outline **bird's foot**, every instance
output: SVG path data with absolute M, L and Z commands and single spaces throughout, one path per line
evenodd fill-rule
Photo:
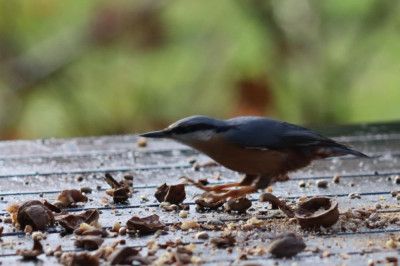
M 202 194 L 201 198 L 207 198 L 211 199 L 215 202 L 226 200 L 229 198 L 233 199 L 238 198 L 257 191 L 257 190 L 256 186 L 251 185 L 253 186 L 246 186 L 236 189 L 226 190 L 226 192 L 221 194 L 216 194 L 208 192 Z
M 224 193 L 231 191 L 226 188 L 234 187 L 239 185 L 239 183 L 235 183 L 225 184 L 210 186 L 205 186 L 202 184 L 198 182 L 197 182 L 190 178 L 185 176 L 182 176 L 181 179 L 184 179 L 187 183 L 191 183 L 192 184 L 198 188 L 208 192 L 213 192 L 217 194 Z

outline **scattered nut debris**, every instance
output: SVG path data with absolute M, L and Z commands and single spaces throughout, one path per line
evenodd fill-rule
M 64 190 L 57 196 L 57 200 L 61 203 L 62 207 L 68 207 L 72 206 L 78 202 L 85 202 L 87 201 L 87 197 L 81 193 L 81 191 L 74 189 L 67 189 L 69 190 Z
M 183 218 L 187 218 L 188 216 L 188 212 L 184 210 L 181 210 L 179 213 L 179 217 Z
M 272 194 L 270 193 L 264 193 L 260 195 L 259 201 L 262 202 L 268 202 L 271 204 L 273 209 L 277 207 L 289 217 L 291 218 L 294 217 L 294 212 L 289 206 L 288 207 L 284 201 L 282 201 Z
M 361 199 L 361 195 L 360 197 L 359 193 L 355 192 L 351 193 L 348 195 L 348 198 L 353 199 Z
M 382 228 L 388 225 L 388 223 L 397 223 L 398 219 L 397 217 L 393 217 L 394 219 L 389 220 L 385 217 L 381 217 L 375 210 L 367 210 L 358 209 L 356 210 L 349 210 L 344 213 L 340 217 L 340 222 L 342 230 L 348 229 L 352 231 L 356 231 L 363 225 L 370 229 L 378 228 Z
M 217 201 L 215 202 L 212 200 L 208 200 L 201 198 L 198 199 L 197 198 L 195 202 L 196 206 L 196 210 L 200 211 L 211 210 L 216 210 L 222 206 L 226 201 L 224 200 Z
M 140 147 L 146 147 L 147 145 L 147 140 L 145 138 L 139 137 L 137 140 L 137 146 Z
M 111 265 L 132 265 L 135 260 L 141 264 L 151 264 L 151 262 L 145 258 L 140 256 L 139 254 L 139 250 L 135 249 L 131 247 L 125 247 L 114 250 L 107 258 L 107 262 Z
M 349 254 L 345 253 L 341 253 L 340 256 L 344 259 L 349 259 L 350 258 Z
M 196 236 L 197 239 L 208 239 L 209 237 L 208 233 L 204 231 L 197 233 Z
M 34 231 L 33 230 L 32 226 L 28 225 L 26 225 L 24 229 L 24 233 L 26 234 L 30 234 Z
M 164 243 L 158 243 L 157 246 L 163 249 L 166 249 L 170 247 L 177 247 L 183 245 L 182 239 L 181 238 L 177 238 L 176 241 L 168 240 Z
M 394 190 L 392 192 L 391 190 L 391 195 L 392 197 L 396 197 L 398 195 L 398 191 Z
M 306 187 L 306 184 L 304 180 L 300 180 L 298 183 L 299 187 L 304 188 Z
M 24 260 L 36 260 L 38 256 L 44 253 L 43 247 L 39 240 L 38 239 L 34 239 L 34 241 L 33 246 L 31 250 L 18 250 L 17 253 L 18 255 L 22 256 Z
M 341 175 L 337 174 L 333 177 L 332 181 L 335 183 L 339 183 L 340 181 L 340 176 Z
M 113 197 L 113 201 L 116 203 L 119 203 L 127 201 L 130 196 L 131 198 L 131 191 L 128 185 L 122 181 L 121 182 L 117 182 L 109 173 L 105 173 L 104 179 L 111 187 L 111 189 L 107 190 L 106 191 L 106 195 L 107 194 L 112 197 Z
M 130 173 L 131 174 L 126 174 L 124 175 L 124 179 L 131 181 L 133 181 L 134 177 L 134 175 Z
M 75 241 L 75 246 L 79 248 L 82 248 L 89 251 L 96 250 L 101 246 L 104 241 L 101 237 L 97 236 L 85 236 Z
M 60 256 L 60 261 L 63 265 L 90 266 L 96 266 L 100 265 L 99 258 L 98 256 L 89 254 L 90 253 L 84 252 L 82 253 L 63 253 L 61 257 Z
M 78 229 L 81 224 L 84 223 L 91 225 L 95 224 L 98 222 L 99 216 L 99 211 L 96 209 L 92 210 L 88 210 L 76 215 L 72 214 L 65 215 L 57 218 L 57 222 L 65 229 L 67 233 L 71 233 L 75 230 Z
M 215 238 L 211 240 L 211 243 L 215 245 L 216 247 L 221 248 L 231 247 L 235 245 L 236 241 L 235 237 L 231 235 L 227 235 L 223 236 L 220 237 L 216 238 Z
M 55 221 L 54 216 L 50 209 L 43 205 L 43 203 L 37 200 L 32 200 L 24 203 L 19 207 L 17 214 L 17 220 L 20 228 L 24 228 L 29 225 L 35 230 L 44 230 Z
M 187 160 L 189 164 L 193 164 L 197 161 L 196 158 L 192 157 L 189 157 L 191 158 L 187 158 L 189 159 Z
M 256 218 L 258 217 L 253 217 L 249 219 L 249 221 L 248 219 L 246 223 L 255 227 L 258 227 L 262 225 L 263 223 L 263 221 L 258 219 Z
M 148 197 L 145 195 L 141 195 L 140 197 L 141 201 L 149 201 Z
M 195 162 L 192 167 L 193 170 L 195 171 L 199 171 L 201 166 L 199 163 Z
M 214 174 L 213 178 L 216 180 L 221 180 L 221 173 L 218 173 Z
M 85 187 L 81 187 L 80 190 L 81 192 L 87 194 L 91 194 L 92 193 L 92 189 L 90 187 L 84 186 Z
M 386 247 L 393 249 L 397 247 L 397 246 L 396 242 L 392 239 L 389 239 L 386 243 Z
M 316 183 L 319 188 L 327 188 L 328 186 L 328 181 L 326 180 L 324 180 L 320 179 L 322 180 L 317 180 L 317 181 Z
M 6 211 L 10 213 L 14 213 L 18 212 L 18 211 L 20 207 L 20 205 L 18 204 L 11 204 L 6 207 Z
M 193 252 L 190 250 L 183 247 L 176 247 L 175 250 L 170 249 L 159 257 L 153 264 L 156 265 L 183 265 L 187 264 L 192 263 L 192 256 Z
M 304 195 L 305 196 L 301 196 L 298 200 L 300 203 L 300 201 L 304 201 L 304 200 L 308 199 L 308 197 Z
M 306 246 L 303 240 L 302 239 L 298 239 L 293 233 L 289 233 L 289 234 L 280 235 L 273 239 L 273 240 L 268 247 L 268 252 L 279 258 L 286 257 L 292 257 L 296 255 L 298 253 L 304 250 Z
M 247 209 L 251 207 L 252 203 L 251 202 L 248 198 L 244 197 L 239 197 L 241 198 L 234 199 L 230 199 L 226 204 L 225 210 L 229 212 L 232 211 L 236 211 L 240 213 L 245 213 Z
M 119 232 L 120 228 L 121 228 L 121 224 L 117 221 L 115 221 L 113 227 L 111 229 L 112 232 Z
M 308 199 L 301 202 L 295 212 L 295 217 L 298 221 L 301 227 L 306 228 L 318 228 L 321 226 L 325 227 L 329 227 L 336 223 L 339 219 L 339 215 L 338 204 L 336 200 L 331 198 L 325 197 L 314 197 L 309 199 Z
M 174 204 L 179 204 L 183 202 L 186 197 L 185 189 L 185 185 L 184 184 L 172 185 L 169 186 L 165 183 L 158 187 L 156 193 L 155 191 L 155 196 L 157 200 L 161 203 L 162 202 L 168 202 Z
M 213 230 L 215 231 L 222 230 L 222 228 L 223 222 L 222 225 L 211 224 L 207 223 L 201 223 L 200 226 L 202 229 L 207 230 Z
M 400 176 L 398 175 L 397 174 L 394 178 L 394 182 L 397 184 L 400 184 Z
M 175 204 L 172 204 L 168 202 L 161 202 L 160 207 L 162 207 L 163 210 L 168 211 L 175 211 L 179 210 L 179 206 Z
M 181 230 L 186 231 L 190 229 L 196 229 L 200 227 L 200 225 L 195 221 L 186 221 L 182 222 L 181 226 Z
M 127 228 L 125 227 L 121 227 L 118 232 L 120 236 L 121 235 L 125 235 L 127 231 Z
M 129 219 L 126 224 L 128 229 L 132 231 L 139 231 L 139 233 L 144 234 L 150 234 L 154 233 L 158 230 L 165 228 L 165 224 L 160 221 L 159 220 L 159 216 L 155 214 L 142 218 L 135 216 Z
M 33 232 L 32 235 L 32 239 L 42 240 L 44 235 L 41 231 L 35 231 L 37 232 Z
M 260 197 L 259 202 L 270 202 L 274 206 L 278 206 L 280 210 L 284 212 L 289 218 L 295 217 L 299 223 L 301 227 L 306 228 L 318 228 L 321 226 L 326 227 L 330 227 L 338 221 L 339 217 L 338 204 L 336 200 L 331 198 L 323 197 L 314 197 L 310 199 L 306 199 L 302 201 L 300 201 L 296 210 L 292 210 L 285 202 L 280 200 L 275 196 L 270 193 L 263 193 Z
M 61 213 L 62 210 L 58 207 L 52 204 L 46 200 L 43 200 L 43 205 L 45 206 L 53 212 L 57 213 Z
M 387 257 L 385 258 L 388 263 L 393 263 L 395 266 L 398 262 L 398 258 L 396 257 Z

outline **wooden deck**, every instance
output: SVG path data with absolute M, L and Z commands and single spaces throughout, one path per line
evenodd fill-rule
M 20 256 L 16 255 L 17 249 L 31 249 L 33 238 L 17 230 L 10 223 L 4 223 L 7 214 L 6 209 L 8 205 L 34 199 L 54 201 L 61 190 L 86 186 L 93 188 L 93 193 L 88 195 L 89 201 L 76 208 L 70 208 L 67 212 L 74 213 L 95 208 L 101 210 L 100 222 L 103 227 L 111 228 L 116 220 L 125 225 L 128 219 L 135 215 L 144 217 L 156 213 L 168 225 L 179 224 L 183 221 L 195 220 L 200 223 L 218 219 L 226 225 L 224 231 L 207 231 L 211 238 L 207 240 L 196 239 L 198 229 L 186 231 L 171 230 L 165 235 L 156 236 L 156 243 L 164 243 L 169 240 L 176 241 L 179 237 L 184 244 L 192 244 L 193 254 L 205 265 L 227 265 L 232 263 L 242 265 L 272 264 L 287 265 L 309 265 L 313 264 L 326 265 L 342 264 L 351 265 L 365 265 L 369 262 L 384 263 L 399 257 L 400 243 L 397 239 L 400 234 L 400 224 L 388 223 L 383 227 L 370 229 L 365 226 L 341 226 L 337 224 L 329 229 L 316 232 L 309 232 L 292 223 L 278 210 L 270 210 L 270 204 L 257 202 L 260 194 L 251 194 L 252 208 L 245 214 L 214 212 L 196 213 L 193 196 L 201 191 L 192 186 L 186 186 L 187 197 L 184 202 L 190 206 L 188 218 L 180 218 L 178 212 L 165 212 L 160 207 L 154 196 L 157 186 L 163 183 L 176 184 L 181 182 L 180 177 L 184 175 L 196 179 L 206 177 L 212 183 L 224 183 L 236 181 L 240 178 L 239 174 L 218 166 L 201 168 L 196 172 L 189 161 L 191 157 L 201 164 L 211 160 L 207 157 L 179 144 L 169 141 L 149 140 L 147 147 L 137 147 L 137 135 L 22 141 L 0 141 L 0 216 L 4 229 L 1 239 L 0 261 L 5 265 L 22 263 Z M 350 145 L 372 157 L 368 159 L 348 157 L 322 160 L 305 169 L 292 174 L 290 181 L 274 184 L 273 189 L 275 195 L 297 202 L 299 197 L 321 195 L 337 197 L 341 214 L 350 209 L 376 210 L 380 217 L 400 217 L 400 201 L 391 195 L 391 191 L 400 189 L 400 184 L 395 184 L 394 177 L 400 174 L 400 132 L 398 125 L 394 125 L 393 130 L 383 132 L 384 126 L 354 127 L 348 130 L 338 127 L 331 131 L 346 132 L 346 136 L 335 137 L 340 141 Z M 252 254 L 248 250 L 255 246 L 266 247 L 274 236 L 283 232 L 295 232 L 302 235 L 307 246 L 305 251 L 290 259 L 278 259 L 268 254 Z M 127 205 L 114 204 L 104 191 L 109 188 L 103 177 L 106 172 L 110 173 L 118 180 L 128 173 L 134 174 L 134 192 Z M 60 236 L 60 226 L 48 229 L 47 239 L 41 241 L 45 250 L 61 245 L 63 251 L 82 251 L 74 247 L 75 235 Z M 147 255 L 147 243 L 153 239 L 154 235 L 140 237 L 126 235 L 105 239 L 103 246 L 108 245 L 119 239 L 126 239 L 126 246 L 142 248 L 141 254 Z M 232 248 L 215 248 L 209 241 L 226 231 L 232 231 L 238 243 Z M 241 226 L 254 216 L 269 225 L 261 229 L 241 230 Z M 58 264 L 58 258 L 43 254 L 35 261 L 26 264 Z M 315 182 L 321 178 L 329 181 L 328 188 L 318 188 Z M 347 194 L 357 191 L 362 199 L 350 199 Z M 399 247 L 387 247 L 386 242 L 392 238 Z M 332 177 L 340 174 L 340 183 L 332 183 Z M 308 186 L 302 189 L 298 184 L 303 179 Z M 159 249 L 156 255 L 161 256 L 167 249 Z M 83 175 L 83 181 L 78 181 L 76 175 Z M 140 201 L 145 195 L 150 201 Z M 101 197 L 107 197 L 110 202 L 105 202 Z M 220 179 L 213 178 L 220 173 Z

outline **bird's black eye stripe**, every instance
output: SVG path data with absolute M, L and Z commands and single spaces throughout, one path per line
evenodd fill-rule
M 215 130 L 217 133 L 225 131 L 229 129 L 231 127 L 225 126 L 221 127 L 217 127 L 213 125 L 207 124 L 196 124 L 194 125 L 181 125 L 176 127 L 172 129 L 172 132 L 175 134 L 184 134 L 191 133 L 208 130 Z

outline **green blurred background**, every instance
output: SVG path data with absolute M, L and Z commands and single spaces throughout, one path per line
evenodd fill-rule
M 60 137 L 131 133 L 140 132 L 165 126 L 185 116 L 201 114 L 224 118 L 240 115 L 263 115 L 305 125 L 342 124 L 400 120 L 400 16 L 399 1 L 379 0 L 273 0 L 269 1 L 253 0 L 155 1 L 9 0 L 0 0 L 0 139 Z

